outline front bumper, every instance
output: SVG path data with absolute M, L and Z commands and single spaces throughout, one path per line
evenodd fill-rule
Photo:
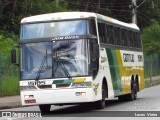
M 41 90 L 29 91 L 21 91 L 21 101 L 22 105 L 31 105 L 48 104 L 69 104 L 76 103 L 91 102 L 95 101 L 95 94 L 93 88 L 69 88 L 67 89 L 50 89 L 46 90 L 46 89 Z M 78 93 L 82 93 L 83 94 L 78 94 Z M 32 97 L 27 97 L 30 96 Z

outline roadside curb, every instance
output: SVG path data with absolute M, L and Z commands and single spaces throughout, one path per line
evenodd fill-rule
M 15 105 L 11 106 L 4 106 L 0 107 L 0 111 L 4 109 L 9 109 L 23 107 L 21 105 L 13 106 Z
M 160 76 L 154 76 L 156 77 L 152 77 L 152 80 L 150 84 L 150 78 L 145 78 L 145 88 L 154 86 L 160 84 Z
M 21 107 L 20 96 L 18 95 L 16 96 L 12 96 L 0 97 L 0 110 L 5 109 L 14 108 Z

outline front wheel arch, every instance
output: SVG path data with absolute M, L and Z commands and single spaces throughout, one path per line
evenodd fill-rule
M 98 101 L 95 102 L 97 110 L 98 109 L 104 109 L 106 105 L 105 98 L 108 97 L 108 90 L 107 83 L 105 79 L 103 79 L 102 84 L 100 88 L 101 90 L 102 98 Z
M 106 90 L 106 94 L 105 98 L 108 98 L 108 87 L 107 80 L 104 76 L 102 83 L 102 86 L 104 84 L 106 89 L 104 90 Z

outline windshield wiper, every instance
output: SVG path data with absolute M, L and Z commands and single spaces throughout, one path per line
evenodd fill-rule
M 63 70 L 69 79 L 72 79 L 71 75 L 70 75 L 65 66 L 62 62 L 60 58 L 57 54 L 57 50 L 56 53 L 56 58 L 58 62 L 60 62 L 61 65 Z
M 38 81 L 41 75 L 41 72 L 44 67 L 45 62 L 46 60 L 46 65 L 48 68 L 48 61 L 47 60 L 48 56 L 46 55 L 48 55 L 47 48 L 46 49 L 46 54 L 43 58 L 39 69 L 37 75 L 36 79 L 34 80 Z
M 41 63 L 40 67 L 38 71 L 37 76 L 35 80 L 38 81 L 41 75 L 41 72 L 44 67 L 45 62 L 47 58 L 47 56 L 44 56 Z

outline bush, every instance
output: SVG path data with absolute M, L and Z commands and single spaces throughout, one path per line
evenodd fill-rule
M 10 52 L 13 46 L 17 44 L 18 38 L 18 36 L 12 33 L 8 33 L 7 31 L 0 31 L 0 57 L 1 61 L 0 64 L 0 68 L 2 73 L 0 77 L 1 80 L 0 85 L 0 95 L 5 96 L 11 95 L 15 95 L 19 94 L 19 90 L 18 77 L 19 76 L 18 73 L 18 68 L 15 66 L 11 64 Z

